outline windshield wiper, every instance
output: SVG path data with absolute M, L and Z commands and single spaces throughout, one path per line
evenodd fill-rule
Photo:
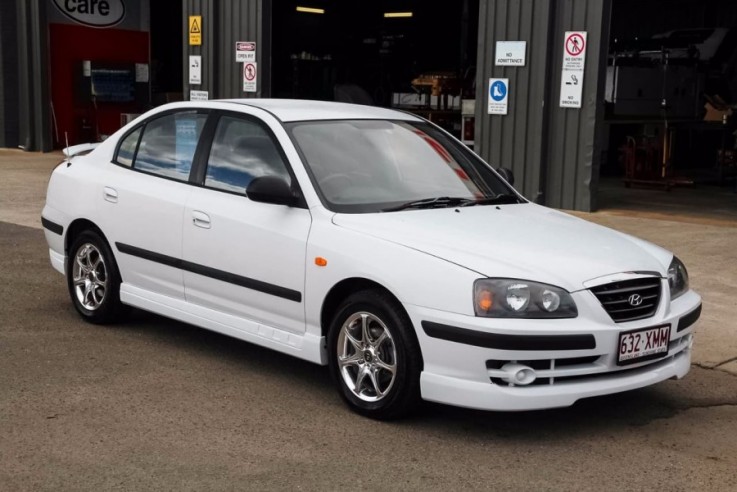
M 482 205 L 490 205 L 511 204 L 524 203 L 517 195 L 509 194 L 499 194 L 499 195 L 472 200 L 467 200 L 459 206 L 465 207 L 467 206 Z
M 461 205 L 461 204 L 465 205 L 469 202 L 475 201 L 467 198 L 443 196 L 412 201 L 396 206 L 383 209 L 382 212 L 388 212 L 404 210 L 412 208 L 422 209 L 423 208 L 438 208 Z

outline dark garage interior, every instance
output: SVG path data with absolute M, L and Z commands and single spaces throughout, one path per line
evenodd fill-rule
M 633 197 L 647 201 L 647 194 L 657 202 L 661 193 L 678 187 L 679 200 L 699 202 L 699 195 L 712 195 L 712 206 L 719 206 L 720 201 L 733 201 L 737 171 L 737 117 L 733 114 L 737 106 L 737 2 L 730 0 L 613 0 L 605 88 L 605 129 L 599 199 L 600 207 L 616 206 Z
M 308 2 L 274 2 L 272 24 L 272 96 L 280 97 L 332 100 L 406 109 L 427 117 L 460 137 L 462 123 L 462 98 L 474 99 L 475 68 L 478 31 L 478 0 L 453 1 L 453 9 L 440 9 L 431 3 L 418 0 L 363 2 L 347 2 L 340 0 L 312 0 Z M 472 139 L 473 127 L 469 124 L 467 139 Z

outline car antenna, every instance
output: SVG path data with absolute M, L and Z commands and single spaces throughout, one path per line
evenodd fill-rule
M 65 146 L 66 144 L 65 153 L 65 157 L 67 164 L 68 168 L 71 164 L 71 158 L 68 153 L 69 152 L 68 131 L 64 131 L 65 137 Z

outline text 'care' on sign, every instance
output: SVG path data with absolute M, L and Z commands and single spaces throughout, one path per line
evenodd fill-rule
M 508 90 L 508 79 L 504 78 L 491 78 L 489 81 L 488 104 L 488 114 L 499 115 L 506 115 L 508 111 L 508 101 L 509 97 Z
M 126 11 L 123 0 L 53 0 L 53 4 L 63 15 L 72 20 L 81 24 L 97 28 L 110 27 L 119 23 L 124 19 Z

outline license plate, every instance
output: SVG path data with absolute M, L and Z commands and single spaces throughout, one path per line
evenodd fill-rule
M 670 324 L 661 326 L 641 329 L 620 333 L 618 347 L 618 365 L 625 365 L 655 359 L 663 356 L 667 354 L 670 340 Z

